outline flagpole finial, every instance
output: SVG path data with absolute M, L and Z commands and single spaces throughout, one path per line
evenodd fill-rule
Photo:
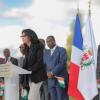
M 79 0 L 78 0 L 77 5 L 77 14 L 79 14 Z
M 88 13 L 90 17 L 91 15 L 91 0 L 89 0 L 88 3 Z

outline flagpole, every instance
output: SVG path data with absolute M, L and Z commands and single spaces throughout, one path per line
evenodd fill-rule
M 77 5 L 77 14 L 79 14 L 79 0 L 78 0 Z
M 88 13 L 91 18 L 91 0 L 89 0 L 88 3 Z
M 93 42 L 94 40 L 93 39 L 92 30 L 90 26 L 92 25 L 91 22 L 91 0 L 89 0 L 88 3 L 88 14 L 90 18 L 88 19 L 89 21 L 90 33 L 91 38 L 90 36 L 91 39 L 91 43 L 94 44 Z M 93 55 L 94 57 L 94 53 L 93 51 Z M 96 54 L 97 54 L 97 53 L 96 52 Z
M 91 31 L 90 25 L 92 25 L 90 24 L 90 20 L 91 20 L 91 0 L 88 1 L 88 16 L 89 17 L 88 20 L 89 20 L 90 38 L 91 38 L 91 40 L 92 40 L 92 36 L 91 33 L 93 32 Z M 92 43 L 92 44 L 94 44 Z M 91 41 L 92 42 L 92 41 Z M 94 54 L 93 55 L 94 55 Z

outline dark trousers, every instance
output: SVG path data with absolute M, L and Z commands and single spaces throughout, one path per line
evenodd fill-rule
M 49 87 L 49 89 L 51 100 L 68 100 L 68 97 L 66 89 L 64 89 L 58 86 L 54 86 L 56 87 Z
M 47 81 L 44 81 L 42 85 L 41 84 L 40 92 L 40 96 L 41 100 L 50 100 L 49 94 L 48 91 L 48 85 Z

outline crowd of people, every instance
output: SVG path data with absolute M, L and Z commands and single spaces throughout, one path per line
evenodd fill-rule
M 0 64 L 7 64 L 5 63 L 10 62 L 13 64 L 23 68 L 29 71 L 32 71 L 31 75 L 20 75 L 19 82 L 19 100 L 68 100 L 67 87 L 68 89 L 68 75 L 66 63 L 67 61 L 67 55 L 66 50 L 62 47 L 58 46 L 56 43 L 55 37 L 53 36 L 49 36 L 46 38 L 46 42 L 44 39 L 39 39 L 34 31 L 30 29 L 26 29 L 22 31 L 21 36 L 23 42 L 24 43 L 19 46 L 21 54 L 23 55 L 21 57 L 17 59 L 18 58 L 11 57 L 11 53 L 9 48 L 5 48 L 3 51 L 4 57 L 6 58 L 0 58 Z M 0 78 L 0 100 L 3 100 L 4 94 L 4 79 L 2 78 Z M 59 80 L 57 79 L 63 79 L 64 82 L 63 87 L 59 84 Z M 27 96 L 24 98 L 22 94 L 22 92 L 23 90 L 27 92 Z M 46 49 L 45 47 L 46 43 L 49 49 Z

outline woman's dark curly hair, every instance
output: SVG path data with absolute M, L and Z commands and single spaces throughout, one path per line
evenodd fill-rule
M 22 34 L 25 33 L 25 35 L 27 35 L 30 38 L 30 41 L 31 41 L 32 45 L 36 46 L 37 48 L 42 48 L 43 49 L 43 45 L 40 42 L 35 32 L 36 32 L 30 29 L 25 29 L 22 31 Z M 25 45 L 26 46 L 26 45 Z M 27 47 L 26 48 L 27 48 Z
M 29 37 L 30 37 L 32 44 L 36 44 L 39 43 L 39 40 L 35 32 L 36 31 L 34 31 L 30 29 L 25 29 L 22 31 L 22 35 L 24 33 Z

